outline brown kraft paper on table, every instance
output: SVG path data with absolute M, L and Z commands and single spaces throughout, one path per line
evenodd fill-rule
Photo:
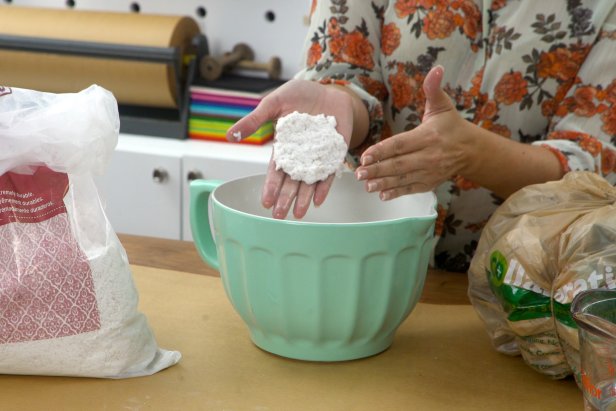
M 578 411 L 582 409 L 582 395 L 572 379 L 553 381 L 532 370 L 518 357 L 511 357 L 494 352 L 483 325 L 471 306 L 419 304 L 398 330 L 393 345 L 382 354 L 359 360 L 336 363 L 303 362 L 280 357 L 263 351 L 251 343 L 247 329 L 227 299 L 220 278 L 138 266 L 132 266 L 141 301 L 140 309 L 148 318 L 160 345 L 176 347 L 184 356 L 178 365 L 148 377 L 117 381 L 77 378 L 0 376 L 1 409 L 90 410 L 141 409 L 154 410 L 295 410 L 373 410 L 540 411 Z

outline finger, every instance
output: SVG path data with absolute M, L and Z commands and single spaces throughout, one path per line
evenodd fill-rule
M 411 184 L 402 186 L 392 189 L 381 191 L 379 194 L 379 198 L 383 201 L 388 201 L 406 195 L 418 193 L 427 192 L 431 190 L 430 187 L 420 182 Z
M 427 168 L 424 159 L 416 153 L 411 153 L 413 154 L 402 155 L 394 157 L 369 165 L 359 167 L 355 173 L 357 179 L 362 180 L 371 180 L 376 178 L 393 177 L 397 178 Z
M 421 141 L 413 134 L 409 134 L 408 132 L 393 136 L 381 141 L 365 150 L 360 159 L 361 166 L 368 166 L 384 160 L 413 152 L 421 149 Z
M 256 132 L 262 124 L 279 116 L 279 106 L 275 101 L 275 99 L 268 96 L 261 100 L 257 107 L 253 109 L 250 113 L 239 120 L 232 126 L 228 130 L 226 134 L 226 140 L 234 142 L 238 142 Z
M 427 191 L 431 190 L 434 186 L 434 182 L 430 174 L 425 171 L 418 171 L 413 173 L 409 173 L 397 176 L 374 179 L 365 181 L 365 186 L 367 192 L 380 192 L 402 188 L 409 186 L 413 186 L 413 191 L 418 192 L 422 190 Z
M 278 198 L 285 178 L 285 174 L 282 169 L 280 170 L 276 170 L 276 165 L 272 157 L 270 160 L 264 184 L 262 190 L 261 201 L 263 206 L 268 209 L 272 207 L 275 203 L 277 198 Z
M 330 175 L 326 180 L 321 181 L 316 184 L 315 192 L 313 198 L 313 204 L 317 207 L 323 204 L 329 192 L 334 180 L 334 175 Z
M 359 180 L 366 180 L 391 176 L 398 176 L 410 173 L 425 172 L 437 168 L 444 161 L 440 151 L 436 146 L 440 144 L 438 139 L 417 130 L 410 139 L 415 140 L 417 144 L 412 146 L 409 152 L 405 154 L 393 157 L 368 165 L 358 167 L 355 171 L 356 178 Z
M 455 109 L 450 98 L 442 89 L 441 84 L 444 75 L 444 71 L 443 67 L 439 65 L 432 68 L 427 74 L 423 84 L 423 88 L 426 99 L 425 111 L 422 120 L 422 122 L 430 117 L 443 112 Z
M 300 182 L 292 179 L 287 175 L 284 180 L 278 197 L 275 203 L 273 211 L 273 217 L 277 219 L 285 219 L 297 195 L 300 186 Z
M 371 192 L 379 192 L 396 188 L 412 184 L 413 182 L 413 174 L 409 173 L 406 173 L 399 176 L 394 177 L 378 178 L 365 181 L 365 187 L 366 191 Z
M 316 184 L 311 184 L 301 183 L 295 201 L 294 207 L 293 214 L 295 218 L 299 219 L 303 218 L 306 214 L 310 206 L 310 204 L 316 189 Z

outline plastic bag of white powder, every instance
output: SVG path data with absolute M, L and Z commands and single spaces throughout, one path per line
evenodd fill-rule
M 52 375 L 121 378 L 149 375 L 178 362 L 181 353 L 159 349 L 144 316 L 137 311 L 138 297 L 126 255 L 101 206 L 91 173 L 102 173 L 117 142 L 119 123 L 116 101 L 111 93 L 97 86 L 93 86 L 79 93 L 56 94 L 0 87 L 0 374 Z

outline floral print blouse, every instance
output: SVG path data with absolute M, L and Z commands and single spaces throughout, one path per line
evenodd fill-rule
M 370 135 L 361 147 L 349 154 L 350 162 L 356 161 L 362 150 L 382 139 L 420 125 L 424 108 L 423 79 L 432 66 L 439 64 L 445 68 L 443 86 L 464 118 L 505 138 L 547 147 L 558 157 L 564 170 L 592 170 L 616 184 L 616 0 L 313 0 L 309 30 L 305 50 L 305 66 L 295 77 L 327 83 L 344 84 L 356 91 L 364 100 L 370 114 Z M 439 238 L 434 253 L 434 263 L 438 268 L 463 272 L 467 270 L 483 227 L 502 200 L 489 191 L 458 175 L 436 189 L 439 216 L 435 233 Z

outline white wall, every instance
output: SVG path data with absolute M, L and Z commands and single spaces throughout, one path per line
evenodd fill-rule
M 231 50 L 236 43 L 241 42 L 249 44 L 255 52 L 255 60 L 264 62 L 275 56 L 281 57 L 283 64 L 283 78 L 290 78 L 300 67 L 300 55 L 306 33 L 306 22 L 311 0 L 134 0 L 0 0 L 5 4 L 11 4 L 15 6 L 27 6 L 57 8 L 70 8 L 66 5 L 72 1 L 74 9 L 131 12 L 132 5 L 137 4 L 142 13 L 185 15 L 192 16 L 200 25 L 208 40 L 211 54 L 218 55 Z M 266 17 L 269 11 L 276 17 L 270 22 Z M 198 15 L 199 7 L 206 11 L 204 18 Z

